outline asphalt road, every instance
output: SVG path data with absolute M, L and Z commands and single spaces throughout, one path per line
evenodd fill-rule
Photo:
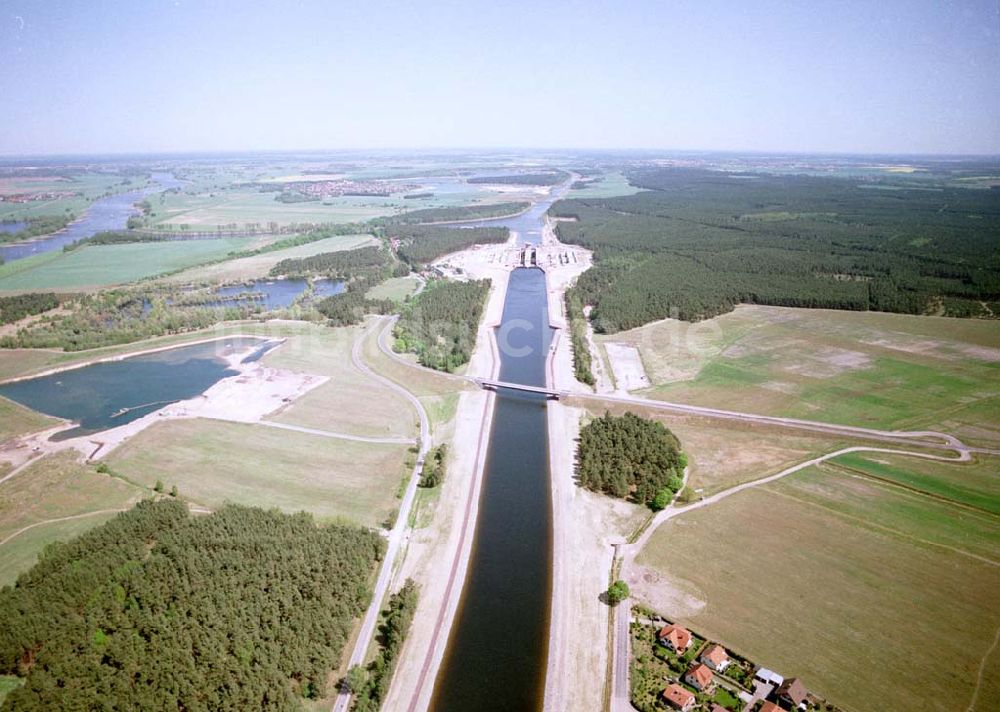
M 403 396 L 411 403 L 418 413 L 420 421 L 420 435 L 418 456 L 400 506 L 394 526 L 387 536 L 386 552 L 381 565 L 371 602 L 362 621 L 362 626 L 349 660 L 349 668 L 364 663 L 369 648 L 374 637 L 381 608 L 390 586 L 397 556 L 402 546 L 408 527 L 409 516 L 416 493 L 421 468 L 430 444 L 430 426 L 427 414 L 421 402 L 409 391 L 391 380 L 376 373 L 365 364 L 360 356 L 363 341 L 374 329 L 381 325 L 381 320 L 369 328 L 354 342 L 351 356 L 353 365 L 363 373 Z M 340 692 L 332 708 L 333 712 L 347 712 L 352 697 L 348 692 Z

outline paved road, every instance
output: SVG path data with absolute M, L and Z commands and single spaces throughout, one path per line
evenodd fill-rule
M 613 612 L 613 632 L 612 653 L 613 657 L 611 707 L 612 712 L 634 712 L 630 699 L 629 670 L 630 662 L 630 619 L 631 599 L 625 599 L 616 606 Z
M 415 443 L 414 438 L 400 437 L 378 437 L 360 436 L 317 429 L 271 421 L 261 421 L 255 422 L 255 424 L 319 436 L 367 443 L 382 444 L 406 444 L 410 445 Z
M 378 321 L 354 341 L 351 357 L 353 364 L 358 370 L 406 398 L 416 410 L 420 419 L 420 445 L 417 459 L 404 495 L 395 524 L 387 537 L 386 552 L 379 572 L 371 602 L 362 621 L 362 627 L 349 660 L 349 667 L 363 664 L 375 633 L 380 611 L 392 580 L 396 558 L 402 546 L 408 526 L 409 515 L 416 493 L 420 470 L 430 444 L 430 426 L 427 414 L 421 402 L 409 391 L 391 380 L 372 371 L 360 358 L 361 349 L 364 339 L 382 323 Z M 351 695 L 345 691 L 337 696 L 332 712 L 345 712 L 349 707 Z

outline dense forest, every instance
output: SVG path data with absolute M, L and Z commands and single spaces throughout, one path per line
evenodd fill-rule
M 419 295 L 406 305 L 395 327 L 395 350 L 399 352 L 411 352 L 416 354 L 420 363 L 425 366 L 451 372 L 468 361 L 475 345 L 476 335 L 490 284 L 488 279 L 466 282 L 454 282 L 434 281 Z
M 185 505 L 174 500 L 148 501 L 69 542 L 49 544 L 33 568 L 19 577 L 14 587 L 0 589 L 0 672 L 26 677 L 25 684 L 9 694 L 3 710 L 135 709 L 150 710 L 300 710 L 300 699 L 327 695 L 326 679 L 336 666 L 353 623 L 370 599 L 370 579 L 385 546 L 376 533 L 348 526 L 317 526 L 309 513 L 290 514 L 230 505 L 208 516 L 190 517 Z
M 463 222 L 484 219 L 503 217 L 522 212 L 530 207 L 530 202 L 503 202 L 499 203 L 421 209 L 407 212 L 377 221 L 385 225 L 397 224 L 418 224 L 452 222 Z
M 733 174 L 693 169 L 642 169 L 627 174 L 631 183 L 647 191 L 618 198 L 562 200 L 553 205 L 552 215 L 576 219 L 557 224 L 560 239 L 595 251 L 595 267 L 582 275 L 571 293 L 583 304 L 594 305 L 592 320 L 597 331 L 610 332 L 631 328 L 666 316 L 695 321 L 729 311 L 737 303 L 972 316 L 1000 315 L 1000 194 L 996 191 L 902 183 L 885 183 L 796 175 Z
M 59 215 L 45 215 L 27 218 L 25 227 L 15 232 L 0 232 L 0 242 L 15 242 L 43 236 L 58 232 L 75 220 L 75 215 L 71 213 Z
M 22 295 L 6 296 L 0 296 L 0 324 L 8 324 L 16 322 L 28 316 L 35 315 L 56 308 L 60 302 L 56 294 L 52 293 L 31 293 Z
M 355 669 L 350 672 L 348 680 L 351 690 L 355 693 L 352 712 L 376 712 L 380 710 L 388 689 L 402 646 L 411 624 L 418 600 L 418 590 L 412 579 L 407 579 L 402 588 L 390 596 L 377 636 L 378 650 L 373 661 L 364 669 Z
M 471 184 L 493 184 L 550 186 L 559 184 L 566 179 L 566 173 L 559 171 L 491 176 L 470 177 L 466 181 Z
M 661 423 L 628 412 L 619 417 L 608 414 L 593 420 L 581 429 L 577 452 L 577 475 L 580 483 L 584 488 L 660 508 L 665 506 L 671 496 L 683 487 L 683 470 L 686 465 L 677 438 Z
M 440 226 L 411 226 L 395 225 L 386 227 L 385 233 L 388 238 L 398 242 L 397 253 L 400 259 L 404 260 L 417 270 L 438 258 L 449 253 L 465 249 L 476 244 L 504 243 L 509 237 L 509 230 L 503 227 L 455 228 Z
M 379 247 L 369 246 L 356 249 L 322 253 L 306 257 L 283 259 L 270 270 L 270 276 L 300 276 L 320 273 L 342 279 L 361 273 L 384 268 L 388 263 L 389 254 Z

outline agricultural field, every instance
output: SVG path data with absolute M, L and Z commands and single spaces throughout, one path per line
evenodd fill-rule
M 584 188 L 571 190 L 566 197 L 571 198 L 606 198 L 631 195 L 637 193 L 640 189 L 632 186 L 620 171 L 603 173 L 597 180 Z
M 307 257 L 323 253 L 355 249 L 378 242 L 370 235 L 339 235 L 314 242 L 246 257 L 191 268 L 165 277 L 166 281 L 173 283 L 225 282 L 248 280 L 267 276 L 271 268 L 283 259 Z
M 55 252 L 0 265 L 0 291 L 52 290 L 57 291 L 89 290 L 105 286 L 123 284 L 223 258 L 232 251 L 252 248 L 265 243 L 256 238 L 225 238 L 215 239 L 136 243 L 112 245 L 87 246 L 68 252 Z
M 31 410 L 5 398 L 0 398 L 0 445 L 15 436 L 40 430 L 47 427 L 56 425 L 59 421 Z
M 35 462 L 0 486 L 0 586 L 12 583 L 19 574 L 32 566 L 38 554 L 48 542 L 67 540 L 105 521 L 151 492 L 146 489 L 95 471 L 94 467 L 80 462 L 76 451 L 47 456 Z
M 741 305 L 734 312 L 694 325 L 668 319 L 598 340 L 603 341 L 636 345 L 653 387 L 641 393 L 652 398 L 773 415 L 795 417 L 879 428 L 912 429 L 946 426 L 958 434 L 975 427 L 983 442 L 1000 442 L 1000 431 L 995 424 L 1000 416 L 1000 329 L 995 322 L 982 320 Z
M 925 710 L 964 709 L 972 697 L 983 664 L 983 680 L 996 680 L 1000 670 L 1000 656 L 988 654 L 1000 625 L 995 591 L 1000 590 L 1000 519 L 992 514 L 823 465 L 755 489 L 747 490 L 705 508 L 668 520 L 651 538 L 637 561 L 658 584 L 654 589 L 669 604 L 658 608 L 743 654 L 787 676 L 801 676 L 808 687 L 843 707 L 863 712 L 890 709 Z M 987 683 L 980 689 L 977 709 L 993 709 L 1000 703 L 1000 689 Z M 952 481 L 965 471 L 981 482 L 990 463 L 970 466 L 941 477 Z M 937 464 L 938 468 L 963 468 L 959 465 Z
M 369 526 L 381 524 L 397 507 L 396 492 L 405 474 L 406 446 L 348 441 L 251 424 L 191 419 L 160 422 L 136 435 L 111 454 L 107 462 L 115 470 L 149 488 L 161 479 L 167 489 L 177 485 L 181 497 L 212 509 L 228 501 L 249 506 L 276 507 L 286 512 L 309 511 L 320 521 L 346 521 Z
M 420 280 L 414 277 L 398 277 L 391 278 L 369 290 L 366 296 L 370 299 L 390 299 L 397 302 L 403 302 L 407 296 L 411 296 L 416 290 L 420 284 Z
M 362 334 L 363 326 L 331 328 L 320 326 L 303 326 L 300 334 L 266 355 L 263 360 L 266 365 L 301 372 L 327 376 L 331 379 L 293 402 L 270 418 L 278 422 L 368 437 L 416 437 L 417 414 L 404 398 L 355 368 L 352 363 L 351 352 L 355 339 Z
M 188 224 L 191 230 L 210 230 L 235 223 L 241 227 L 247 223 L 263 223 L 275 222 L 281 225 L 304 223 L 346 223 L 359 222 L 396 213 L 405 207 L 402 199 L 367 196 L 344 196 L 320 202 L 283 203 L 275 200 L 275 193 L 262 193 L 252 189 L 243 190 L 229 189 L 209 194 L 191 195 L 187 193 L 168 194 L 155 210 L 154 227 L 175 228 Z

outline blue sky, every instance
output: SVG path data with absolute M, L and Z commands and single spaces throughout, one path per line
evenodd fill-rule
M 629 148 L 831 152 L 1000 153 L 1000 4 L 995 0 L 941 1 L 887 0 L 587 2 L 367 1 L 259 2 L 0 0 L 0 154 L 276 149 L 491 147 Z

